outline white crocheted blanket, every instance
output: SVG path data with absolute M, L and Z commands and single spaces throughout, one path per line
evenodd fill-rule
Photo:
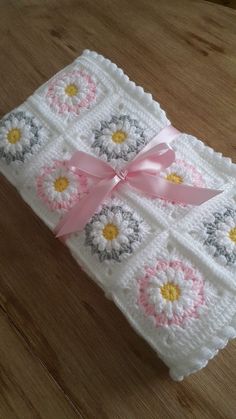
M 172 146 L 176 154 L 176 161 L 160 175 L 173 183 L 224 190 L 221 194 L 197 207 L 151 198 L 125 186 L 112 194 L 90 220 L 83 231 L 70 235 L 66 242 L 74 257 L 81 266 L 117 305 L 137 332 L 141 334 L 169 367 L 172 379 L 178 380 L 202 368 L 236 333 L 236 192 L 235 187 L 236 167 L 229 158 L 223 157 L 192 136 L 183 133 L 173 141 Z M 19 191 L 22 197 L 51 229 L 55 228 L 61 216 L 77 202 L 89 189 L 91 182 L 76 169 L 67 167 L 65 163 L 78 149 L 104 159 L 115 168 L 121 168 L 136 155 L 153 136 L 170 124 L 165 113 L 151 96 L 138 87 L 114 64 L 94 52 L 86 50 L 81 56 L 42 86 L 19 107 L 0 120 L 0 170 Z

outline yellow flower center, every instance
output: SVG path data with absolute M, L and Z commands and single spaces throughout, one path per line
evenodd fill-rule
M 180 295 L 180 291 L 179 286 L 173 283 L 170 282 L 163 285 L 160 290 L 162 295 L 164 299 L 174 302 L 172 301 L 178 300 L 178 299 Z
M 171 182 L 176 184 L 180 184 L 183 183 L 183 178 L 179 175 L 176 173 L 171 173 L 166 176 L 166 180 L 170 181 Z
M 106 240 L 111 240 L 115 239 L 118 236 L 119 232 L 119 231 L 116 225 L 112 223 L 108 223 L 103 229 L 102 233 Z
M 117 131 L 112 134 L 112 141 L 118 144 L 119 144 L 123 143 L 126 139 L 127 138 L 127 134 L 124 132 L 120 130 Z
M 9 143 L 14 144 L 15 144 L 20 140 L 21 136 L 21 131 L 17 128 L 13 128 L 15 129 L 12 129 L 8 132 L 7 137 Z
M 232 241 L 236 243 L 236 227 L 232 228 L 229 232 L 229 237 Z
M 67 85 L 65 89 L 65 93 L 69 96 L 72 97 L 76 95 L 77 95 L 79 89 L 78 88 L 75 84 L 70 84 L 68 85 Z
M 65 177 L 58 177 L 54 182 L 54 187 L 57 192 L 62 192 L 68 187 L 69 183 L 68 179 Z

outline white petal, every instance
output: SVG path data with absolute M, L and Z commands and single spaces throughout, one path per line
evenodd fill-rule
M 106 249 L 107 245 L 107 244 L 105 240 L 101 240 L 98 245 L 98 250 L 100 251 L 104 251 Z

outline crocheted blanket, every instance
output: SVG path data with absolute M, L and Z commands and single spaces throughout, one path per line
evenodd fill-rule
M 66 239 L 66 244 L 79 264 L 117 305 L 137 332 L 141 334 L 169 367 L 171 378 L 178 380 L 204 367 L 210 359 L 236 335 L 236 193 L 235 186 L 236 166 L 230 160 L 215 152 L 191 135 L 181 134 L 170 143 L 176 157 L 174 163 L 160 173 L 161 177 L 177 185 L 181 184 L 218 189 L 223 192 L 199 206 L 181 204 L 160 198 L 153 198 L 125 185 L 112 192 L 87 223 L 83 231 L 70 234 Z M 78 149 L 108 162 L 115 169 L 122 169 L 126 163 L 132 160 L 151 139 L 170 123 L 158 102 L 136 85 L 114 64 L 97 53 L 86 50 L 81 56 L 42 86 L 20 106 L 5 116 L 0 122 L 0 170 L 17 189 L 25 200 L 50 229 L 54 229 L 63 215 L 90 190 L 91 180 L 76 167 L 69 167 L 66 163 Z

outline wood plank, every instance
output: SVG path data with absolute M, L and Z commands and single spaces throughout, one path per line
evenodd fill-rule
M 1 378 L 8 385 L 0 388 L 0 415 L 3 419 L 35 417 L 72 419 L 80 414 L 87 419 L 147 419 L 180 417 L 185 418 L 234 418 L 236 406 L 236 354 L 236 342 L 232 342 L 206 369 L 180 383 L 174 383 L 168 378 L 167 369 L 148 346 L 130 327 L 116 308 L 78 267 L 67 250 L 48 230 L 23 202 L 15 190 L 1 177 L 0 192 L 0 306 L 9 318 L 11 328 L 3 315 L 0 351 Z M 2 0 L 0 4 L 0 32 L 1 60 L 0 71 L 1 115 L 20 104 L 36 88 L 87 48 L 97 50 L 121 66 L 128 75 L 158 99 L 175 125 L 180 129 L 201 137 L 211 146 L 236 160 L 235 133 L 236 129 L 235 110 L 236 48 L 235 11 L 205 2 L 180 1 L 120 0 L 95 2 L 82 0 L 20 0 Z
M 223 5 L 224 6 L 230 7 L 231 8 L 236 9 L 236 1 L 234 0 L 210 0 L 211 2 Z
M 1 338 L 0 353 L 0 417 L 3 419 L 12 419 L 18 418 L 31 419 L 46 418 L 50 419 L 54 418 L 61 419 L 70 418 L 77 419 L 82 417 L 77 410 L 65 396 L 63 392 L 58 385 L 50 375 L 39 359 L 28 349 L 28 346 L 19 332 L 8 318 L 6 313 L 0 308 L 0 334 Z

